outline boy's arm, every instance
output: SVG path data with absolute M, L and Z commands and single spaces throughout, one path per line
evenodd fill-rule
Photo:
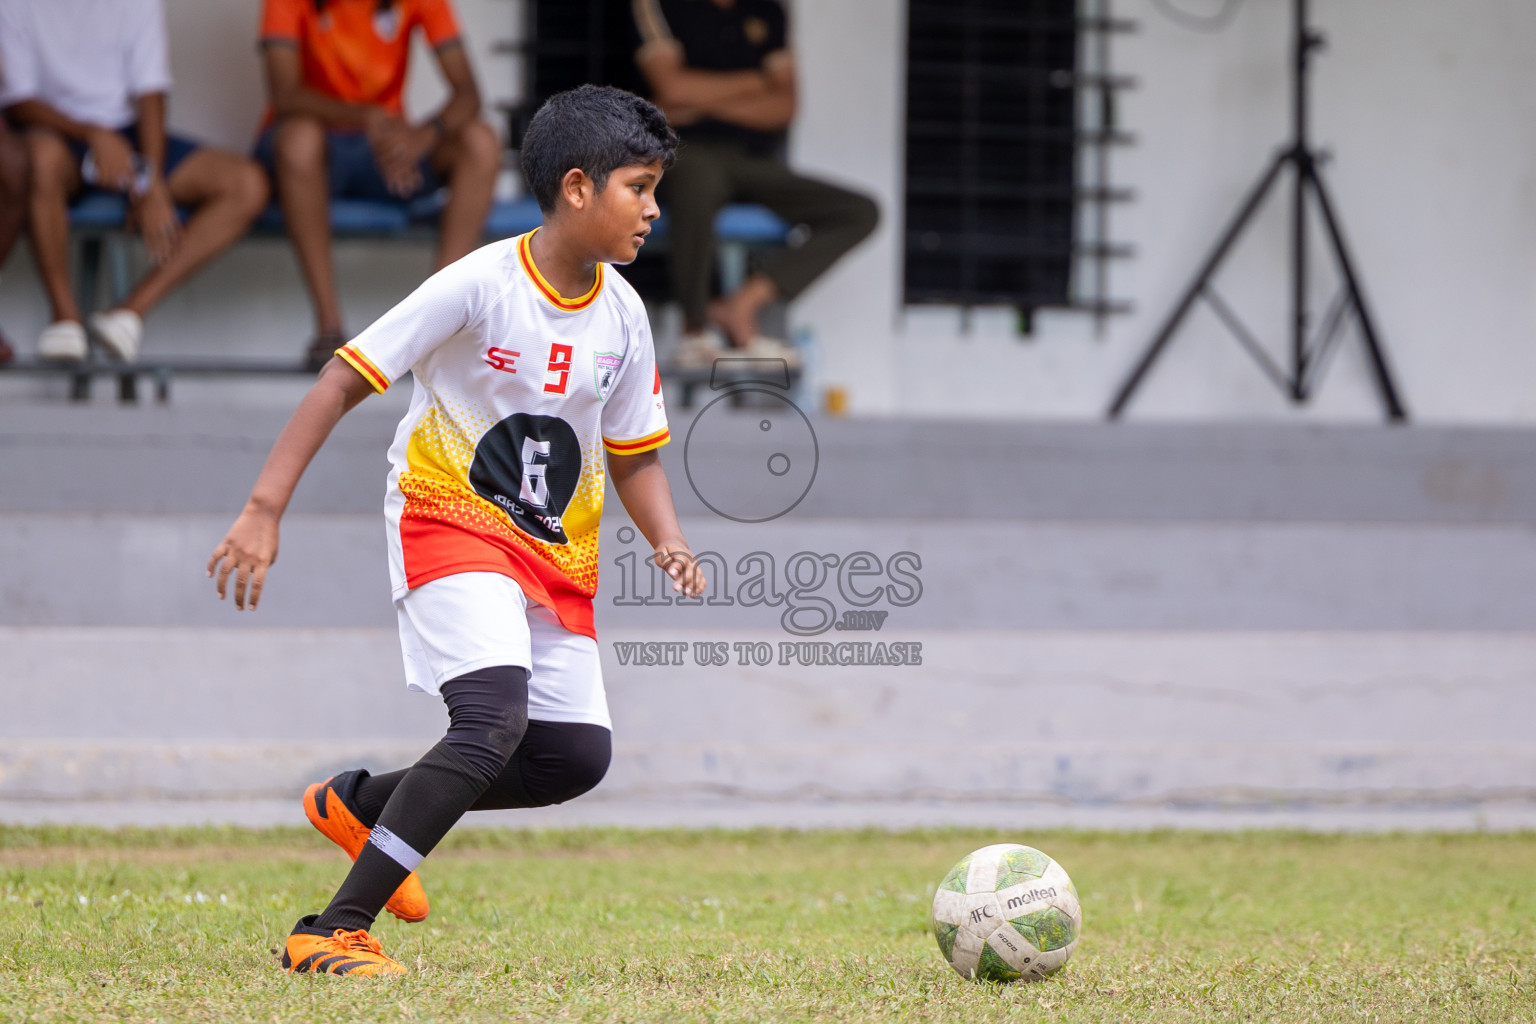
M 677 519 L 669 485 L 656 450 L 634 455 L 607 454 L 608 470 L 621 501 L 637 527 L 654 549 L 656 563 L 674 580 L 673 589 L 689 598 L 701 596 L 707 584 L 703 572 L 684 538 Z
M 158 265 L 170 258 L 179 240 L 181 227 L 165 176 L 166 130 L 164 93 L 150 93 L 137 98 L 135 103 L 138 116 L 140 151 L 149 168 L 150 179 L 142 193 L 136 187 L 132 197 L 134 218 L 138 223 L 145 247 L 153 263 Z
M 346 102 L 326 95 L 303 84 L 301 58 L 296 42 L 285 39 L 264 39 L 261 44 L 269 101 L 277 118 L 303 114 L 333 125 L 352 125 L 370 127 L 372 122 L 389 116 L 382 108 Z
M 246 506 L 210 559 L 207 573 L 212 578 L 217 570 L 217 593 L 224 600 L 228 578 L 234 573 L 236 608 L 256 610 L 267 570 L 277 560 L 280 519 L 303 472 L 342 416 L 376 390 L 360 373 L 343 360 L 333 356 L 282 431 L 260 473 Z
M 435 49 L 440 70 L 450 89 L 449 100 L 433 117 L 414 126 L 401 121 L 391 123 L 388 128 L 373 135 L 374 151 L 387 182 L 401 195 L 414 191 L 421 186 L 420 163 L 446 138 L 454 135 L 478 118 L 481 108 L 481 98 L 466 49 L 459 40 L 453 39 Z
M 480 93 L 466 49 L 460 40 L 452 40 L 434 49 L 441 73 L 450 90 L 449 100 L 427 124 L 430 129 L 437 123 L 448 134 L 455 134 L 479 117 L 482 105 Z

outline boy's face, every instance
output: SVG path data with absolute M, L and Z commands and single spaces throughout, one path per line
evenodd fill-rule
M 605 187 L 594 196 L 586 226 L 589 242 L 602 253 L 600 261 L 615 264 L 628 264 L 635 259 L 659 212 L 655 197 L 655 188 L 662 175 L 661 161 L 645 165 L 628 165 L 617 168 L 609 174 Z

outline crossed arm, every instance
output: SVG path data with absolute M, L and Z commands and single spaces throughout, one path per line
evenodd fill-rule
M 481 98 L 466 50 L 460 41 L 452 40 L 435 49 L 439 66 L 451 91 L 448 101 L 434 116 L 414 126 L 376 106 L 346 102 L 304 86 L 298 46 L 285 39 L 268 39 L 263 42 L 263 63 L 273 111 L 279 117 L 308 116 L 328 124 L 360 127 L 365 131 L 387 182 L 399 192 L 414 191 L 420 161 L 447 137 L 454 136 L 480 116 Z
M 725 72 L 697 70 L 686 65 L 680 46 L 655 45 L 643 51 L 638 58 L 639 66 L 660 106 L 674 125 L 686 125 L 707 117 L 766 132 L 786 130 L 793 118 L 796 108 L 796 85 L 793 59 L 789 51 L 781 50 L 769 55 L 761 69 Z

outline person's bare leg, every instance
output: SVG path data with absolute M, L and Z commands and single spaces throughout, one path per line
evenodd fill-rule
M 22 138 L 8 132 L 0 125 L 0 266 L 7 260 L 26 221 L 30 184 L 29 161 L 26 145 Z
M 278 124 L 274 141 L 277 192 L 290 238 L 294 247 L 315 312 L 317 336 L 341 334 L 342 324 L 332 263 L 326 142 L 325 127 L 316 119 L 291 116 Z
M 9 133 L 0 123 L 0 268 L 7 260 L 26 221 L 28 209 L 30 184 L 30 163 L 25 142 L 19 136 Z M 15 350 L 0 332 L 0 363 L 7 362 L 14 358 Z
M 432 156 L 433 167 L 448 181 L 449 200 L 441 216 L 436 265 L 440 269 L 468 254 L 481 244 L 486 219 L 493 198 L 496 178 L 501 164 L 500 144 L 492 129 L 484 122 L 476 121 L 468 125 L 455 136 L 439 144 Z
M 175 203 L 195 209 L 169 259 L 149 273 L 119 305 L 142 316 L 188 277 L 243 235 L 265 207 L 269 191 L 265 175 L 254 161 L 229 153 L 203 148 L 187 157 L 166 181 Z
M 709 315 L 711 323 L 723 330 L 734 347 L 744 347 L 759 333 L 757 319 L 761 310 L 776 299 L 779 293 L 777 285 L 768 277 L 760 273 L 754 273 L 736 290 L 709 303 Z
M 68 240 L 68 200 L 81 184 L 74 157 L 61 137 L 55 133 L 44 129 L 33 129 L 27 133 L 26 141 L 32 169 L 32 190 L 28 206 L 30 234 L 35 263 L 50 304 L 53 320 L 79 321 L 82 317 L 69 279 Z

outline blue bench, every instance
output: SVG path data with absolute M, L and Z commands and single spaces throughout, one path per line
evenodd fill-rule
M 126 204 L 121 196 L 93 192 L 76 203 L 70 210 L 71 229 L 82 243 L 80 290 L 87 306 L 93 306 L 101 271 L 105 263 L 111 302 L 121 298 L 130 287 L 125 228 Z M 438 194 L 409 203 L 340 199 L 331 202 L 332 233 L 339 238 L 393 240 L 430 239 L 445 200 Z M 746 277 L 746 258 L 750 250 L 783 245 L 790 227 L 764 207 L 740 204 L 724 207 L 715 220 L 722 287 L 730 291 Z M 484 232 L 488 239 L 507 238 L 530 230 L 541 223 L 540 211 L 531 197 L 493 203 Z M 285 232 L 281 211 L 275 203 L 253 224 L 252 234 L 278 236 Z M 653 227 L 648 246 L 665 245 L 668 219 L 665 210 Z
M 71 230 L 79 249 L 77 288 L 84 313 L 94 310 L 104 273 L 110 302 L 120 299 L 130 289 L 129 234 L 125 228 L 127 206 L 122 196 L 92 192 L 74 204 L 70 211 Z M 0 372 L 65 373 L 72 377 L 71 398 L 87 400 L 93 376 L 116 376 L 120 401 L 137 402 L 137 382 L 141 376 L 153 381 L 159 402 L 168 401 L 171 380 L 176 376 L 287 374 L 308 372 L 300 362 L 149 358 L 128 366 L 94 359 L 82 364 L 63 365 L 21 360 L 0 366 Z M 424 240 L 432 238 L 444 200 L 439 194 L 409 203 L 341 199 L 331 202 L 332 231 L 337 239 Z M 725 207 L 716 218 L 715 229 L 721 284 L 728 291 L 745 280 L 749 252 L 784 245 L 790 227 L 764 207 L 740 204 Z M 537 227 L 542 219 L 535 200 L 527 197 L 493 204 L 484 230 L 487 240 L 511 237 Z M 253 225 L 252 235 L 281 238 L 285 230 L 280 210 L 274 203 Z M 696 386 L 710 384 L 710 370 L 663 372 L 663 376 L 682 382 L 686 407 Z M 654 226 L 646 248 L 666 244 L 667 218 L 665 210 Z

